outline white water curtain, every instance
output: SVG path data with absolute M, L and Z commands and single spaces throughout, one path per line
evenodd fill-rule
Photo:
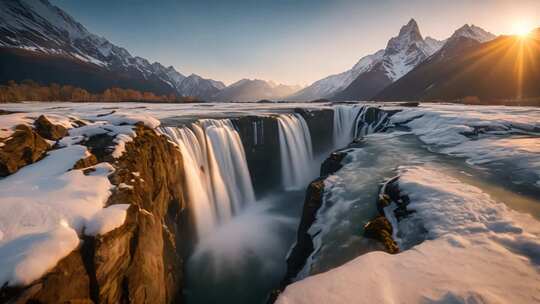
M 282 179 L 282 184 L 285 190 L 299 190 L 305 188 L 315 174 L 313 168 L 313 155 L 311 135 L 307 124 L 303 117 L 298 114 L 284 114 L 277 117 L 279 133 Z
M 242 143 L 238 134 L 230 120 L 217 120 L 205 119 L 197 122 L 188 127 L 177 128 L 169 127 L 160 128 L 161 132 L 169 137 L 179 148 L 182 154 L 185 173 L 188 196 L 190 207 L 199 239 L 214 230 L 219 224 L 227 221 L 245 205 L 255 202 L 255 196 Z

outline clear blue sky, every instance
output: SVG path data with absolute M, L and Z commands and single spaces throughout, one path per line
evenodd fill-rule
M 243 78 L 257 78 L 289 84 L 307 84 L 333 73 L 338 73 L 348 69 L 361 57 L 384 47 L 388 39 L 399 31 L 400 27 L 413 17 L 418 21 L 422 34 L 440 39 L 448 37 L 456 29 L 466 23 L 478 25 L 496 34 L 512 33 L 519 24 L 530 27 L 540 26 L 540 0 L 415 0 L 411 1 L 395 0 L 297 0 L 221 0 L 51 0 L 51 2 L 65 10 L 92 31 L 127 49 L 133 54 L 167 65 L 172 65 L 184 74 L 193 73 L 230 83 Z

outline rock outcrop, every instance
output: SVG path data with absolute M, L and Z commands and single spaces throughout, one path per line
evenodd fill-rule
M 18 125 L 11 136 L 4 140 L 0 139 L 0 178 L 14 173 L 22 167 L 40 160 L 51 147 L 47 141 L 30 127 L 25 125 Z
M 46 139 L 56 141 L 62 138 L 67 135 L 68 131 L 64 126 L 60 125 L 56 125 L 52 123 L 43 115 L 42 115 L 34 122 L 35 130 L 39 135 Z
M 125 153 L 111 163 L 115 167 L 115 171 L 109 178 L 112 184 L 116 185 L 106 205 L 121 204 L 130 204 L 124 224 L 104 235 L 91 236 L 83 235 L 82 245 L 64 258 L 48 273 L 28 286 L 0 288 L 0 302 L 19 303 L 163 303 L 180 302 L 183 283 L 182 271 L 186 228 L 184 189 L 185 182 L 181 155 L 177 148 L 153 130 L 142 125 L 136 125 L 135 130 L 137 135 L 133 141 L 127 143 Z M 110 157 L 92 155 L 77 163 L 74 169 L 82 169 Z M 95 143 L 104 141 L 90 141 Z M 30 132 L 29 128 L 23 131 Z

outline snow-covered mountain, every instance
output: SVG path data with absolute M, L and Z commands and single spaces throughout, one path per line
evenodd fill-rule
M 90 32 L 82 25 L 65 12 L 46 0 L 2 0 L 0 4 L 0 47 L 30 51 L 44 56 L 49 55 L 55 58 L 64 57 L 72 60 L 68 64 L 73 65 L 76 60 L 85 63 L 92 64 L 112 72 L 119 73 L 124 77 L 130 78 L 135 83 L 150 81 L 164 90 L 168 87 L 171 93 L 182 95 L 189 95 L 193 92 L 197 92 L 214 94 L 218 90 L 225 86 L 221 83 L 194 75 L 187 78 L 171 66 L 166 67 L 157 62 L 151 63 L 146 59 L 132 55 L 124 48 L 114 45 L 106 39 Z
M 465 25 L 455 31 L 440 50 L 416 67 L 406 75 L 385 88 L 375 96 L 375 100 L 454 100 L 472 96 L 482 100 L 513 99 L 517 98 L 516 92 L 521 91 L 522 97 L 537 97 L 540 91 L 537 84 L 540 79 L 540 75 L 532 69 L 523 72 L 521 86 L 514 80 L 515 76 L 514 69 L 518 64 L 516 59 L 520 57 L 517 50 L 514 46 L 519 44 L 519 38 L 513 37 L 501 37 L 491 42 L 496 36 L 474 25 Z M 523 66 L 532 66 L 535 59 L 539 57 L 540 52 L 532 50 L 524 61 Z
M 265 99 L 270 100 L 277 100 L 282 99 L 302 89 L 300 86 L 292 86 L 281 84 L 277 84 L 271 81 L 267 81 L 256 79 L 242 79 L 232 84 L 218 92 L 213 98 L 213 100 L 220 101 L 228 101 L 251 102 Z
M 287 100 L 314 100 L 316 99 L 330 97 L 336 93 L 346 88 L 360 74 L 369 70 L 373 65 L 381 60 L 384 54 L 384 50 L 379 50 L 378 52 L 361 58 L 351 69 L 339 74 L 332 75 L 317 81 L 300 91 L 288 97 Z
M 472 39 L 481 43 L 487 42 L 492 40 L 496 38 L 497 36 L 473 24 L 471 25 L 466 24 L 455 31 L 452 36 L 448 39 L 449 41 L 457 38 L 458 37 L 463 37 Z
M 339 74 L 329 76 L 316 82 L 289 98 L 293 100 L 311 100 L 319 98 L 328 98 L 347 89 L 360 75 L 371 72 L 380 74 L 362 78 L 363 85 L 360 91 L 366 91 L 359 95 L 363 96 L 367 96 L 374 90 L 381 89 L 379 88 L 398 79 L 409 71 L 426 58 L 437 51 L 445 42 L 428 37 L 423 39 L 415 20 L 411 19 L 408 24 L 402 27 L 398 36 L 391 38 L 388 43 L 386 48 L 375 53 L 361 58 L 355 66 L 349 70 Z M 349 90 L 354 92 L 354 87 Z
M 334 97 L 338 99 L 369 99 L 385 87 L 394 82 L 410 71 L 423 61 L 441 48 L 444 42 L 428 37 L 424 39 L 421 34 L 417 22 L 412 18 L 407 24 L 400 29 L 399 34 L 395 37 L 391 38 L 388 42 L 381 59 L 373 64 L 369 70 L 360 74 L 342 91 L 337 93 Z
M 227 86 L 221 82 L 209 79 L 205 79 L 195 74 L 191 74 L 183 80 L 180 84 L 178 88 L 184 95 L 189 96 L 198 96 L 205 99 L 209 99 Z

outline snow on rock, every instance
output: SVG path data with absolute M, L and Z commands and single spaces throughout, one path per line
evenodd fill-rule
M 79 245 L 79 239 L 75 230 L 69 227 L 65 224 L 59 223 L 57 227 L 43 232 L 24 235 L 10 242 L 0 243 L 0 283 L 9 282 L 9 285 L 25 285 L 29 284 L 35 279 L 41 276 L 55 265 L 61 259 L 66 256 L 75 248 Z
M 427 240 L 416 246 L 395 255 L 379 252 L 373 252 L 363 255 L 348 263 L 325 273 L 313 276 L 288 286 L 276 302 L 282 304 L 303 303 L 540 303 L 540 223 L 529 216 L 512 211 L 477 188 L 464 183 L 430 166 L 401 167 L 400 188 L 411 197 L 411 204 L 407 207 L 417 212 L 402 221 L 418 221 L 427 231 Z M 407 234 L 407 230 L 400 230 L 400 234 Z
M 51 151 L 43 160 L 23 168 L 14 174 L 0 180 L 0 230 L 2 234 L 0 241 L 0 261 L 9 261 L 10 267 L 0 267 L 0 286 L 7 282 L 10 286 L 21 283 L 25 284 L 38 278 L 51 268 L 63 257 L 78 246 L 77 234 L 80 234 L 96 213 L 102 209 L 110 194 L 111 185 L 107 177 L 114 169 L 109 163 L 102 163 L 94 166 L 95 171 L 87 175 L 80 170 L 70 170 L 79 159 L 85 158 L 88 154 L 86 147 L 78 145 L 72 145 L 67 147 Z M 37 263 L 41 267 L 34 267 Z
M 21 124 L 29 126 L 32 126 L 34 122 L 41 114 L 37 113 L 11 113 L 13 114 L 1 115 L 0 118 L 0 138 L 4 138 L 8 137 L 13 133 L 16 126 Z M 70 128 L 73 127 L 72 119 L 70 117 L 63 115 L 51 114 L 47 114 L 46 117 L 52 124 L 56 125 L 60 125 L 66 128 Z
M 101 235 L 105 234 L 123 225 L 127 214 L 127 210 L 130 205 L 128 204 L 118 204 L 116 205 L 112 205 L 97 212 L 89 221 L 84 232 L 87 235 L 93 235 L 91 236 Z
M 160 124 L 160 121 L 150 115 L 139 113 L 114 112 L 107 115 L 91 115 L 85 116 L 85 118 L 94 121 L 106 121 L 111 124 L 116 126 L 127 125 L 134 125 L 137 123 L 142 123 L 146 126 L 153 129 L 157 128 Z

